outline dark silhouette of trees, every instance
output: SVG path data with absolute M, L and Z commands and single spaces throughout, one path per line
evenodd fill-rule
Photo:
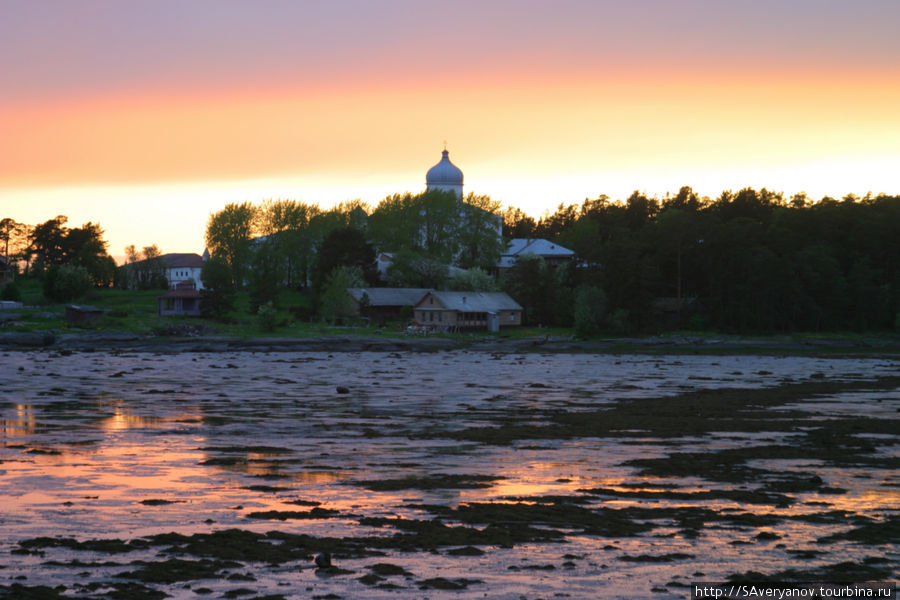
M 201 280 L 203 284 L 201 308 L 205 316 L 215 319 L 224 321 L 228 319 L 228 313 L 233 310 L 235 299 L 235 292 L 234 277 L 229 263 L 223 256 L 212 256 L 204 263 L 201 273 Z
M 207 223 L 206 234 L 206 243 L 211 255 L 222 257 L 229 265 L 235 285 L 239 286 L 243 284 L 252 255 L 251 241 L 257 230 L 257 219 L 258 209 L 248 201 L 240 204 L 231 203 L 227 205 L 220 211 L 211 215 Z
M 119 278 L 117 285 L 124 288 L 135 288 L 144 290 L 151 289 L 166 289 L 168 285 L 165 271 L 167 266 L 157 245 L 146 246 L 140 252 L 133 244 L 125 247 L 126 263 L 119 271 Z
M 321 291 L 329 274 L 338 267 L 358 267 L 361 278 L 369 285 L 375 285 L 378 280 L 378 274 L 375 263 L 375 252 L 361 231 L 350 227 L 344 227 L 330 232 L 319 245 L 317 251 L 317 262 L 313 274 L 313 288 Z
M 2 245 L 2 253 L 9 263 L 12 257 L 18 257 L 24 251 L 28 244 L 29 226 L 23 223 L 20 223 L 11 218 L 0 219 L 0 245 Z
M 99 225 L 89 222 L 78 228 L 66 228 L 67 217 L 60 215 L 34 227 L 29 237 L 29 246 L 25 253 L 32 273 L 41 277 L 53 266 L 64 266 L 80 267 L 87 272 L 91 286 L 104 287 L 111 285 L 115 277 L 116 265 L 114 259 L 107 254 L 107 243 L 103 238 L 103 231 Z
M 691 300 L 703 310 L 698 321 L 716 330 L 750 333 L 852 330 L 887 330 L 894 327 L 900 313 L 900 196 L 848 196 L 839 201 L 828 197 L 814 203 L 803 193 L 786 200 L 781 193 L 747 188 L 735 192 L 726 191 L 714 200 L 699 197 L 690 187 L 682 187 L 676 194 L 657 201 L 635 191 L 624 203 L 613 202 L 604 196 L 585 201 L 579 210 L 564 205 L 554 214 L 544 216 L 535 226 L 540 235 L 575 250 L 580 267 L 572 285 L 598 285 L 607 300 L 606 326 L 610 331 L 624 325 L 630 331 L 652 331 L 671 326 L 686 327 L 697 314 L 689 311 L 663 318 L 659 306 L 685 307 Z

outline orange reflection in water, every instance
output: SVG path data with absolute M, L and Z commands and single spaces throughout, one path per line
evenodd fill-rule
M 29 405 L 16 404 L 14 411 L 14 417 L 7 419 L 0 419 L 0 429 L 4 437 L 12 437 L 28 435 L 35 433 L 37 429 L 37 421 L 35 416 L 34 407 Z
M 893 510 L 900 505 L 900 492 L 896 489 L 866 489 L 856 493 L 838 494 L 817 494 L 809 500 L 828 504 L 828 510 L 836 510 L 876 517 L 885 510 Z
M 120 431 L 138 428 L 151 428 L 160 426 L 164 420 L 157 417 L 148 417 L 129 413 L 117 405 L 112 416 L 104 419 L 99 423 L 102 430 L 109 432 Z

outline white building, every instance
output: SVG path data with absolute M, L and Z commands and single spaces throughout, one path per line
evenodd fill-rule
M 515 265 L 520 256 L 529 254 L 541 257 L 550 265 L 557 266 L 565 264 L 575 259 L 575 252 L 558 244 L 539 238 L 535 239 L 515 238 L 510 241 L 497 264 L 498 269 L 508 269 Z
M 193 282 L 198 290 L 203 289 L 201 277 L 203 264 L 208 255 L 208 251 L 205 251 L 203 257 L 195 253 L 169 253 L 162 256 L 166 263 L 165 274 L 170 289 L 175 289 L 178 284 L 184 282 Z

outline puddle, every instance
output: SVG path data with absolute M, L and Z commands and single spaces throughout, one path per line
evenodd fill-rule
M 896 580 L 900 549 L 876 528 L 897 528 L 900 482 L 897 446 L 900 414 L 900 363 L 891 359 L 711 356 L 500 355 L 461 351 L 438 353 L 82 353 L 10 352 L 3 356 L 7 378 L 0 400 L 0 595 L 39 586 L 60 587 L 59 597 L 161 597 L 374 598 L 684 597 L 690 581 L 719 581 L 752 571 L 764 574 L 805 573 L 812 579 L 834 573 L 841 562 L 856 565 L 849 574 Z M 312 558 L 327 550 L 336 568 L 317 570 Z

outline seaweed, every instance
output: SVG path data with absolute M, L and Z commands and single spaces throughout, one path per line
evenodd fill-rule
M 408 476 L 396 479 L 391 479 L 356 481 L 355 484 L 374 491 L 396 491 L 410 489 L 428 490 L 433 489 L 469 489 L 488 488 L 496 481 L 504 478 L 495 476 L 458 474 L 436 474 L 424 476 Z
M 317 507 L 313 507 L 310 511 L 276 511 L 276 510 L 252 512 L 245 515 L 247 518 L 256 519 L 273 519 L 277 520 L 300 519 L 321 519 L 330 518 L 339 514 L 339 511 Z
M 241 564 L 233 561 L 213 560 L 202 559 L 198 560 L 169 559 L 165 561 L 152 562 L 144 561 L 135 561 L 131 564 L 140 567 L 136 570 L 120 573 L 117 577 L 136 580 L 147 583 L 156 583 L 169 584 L 184 581 L 219 578 L 222 570 L 241 566 Z

